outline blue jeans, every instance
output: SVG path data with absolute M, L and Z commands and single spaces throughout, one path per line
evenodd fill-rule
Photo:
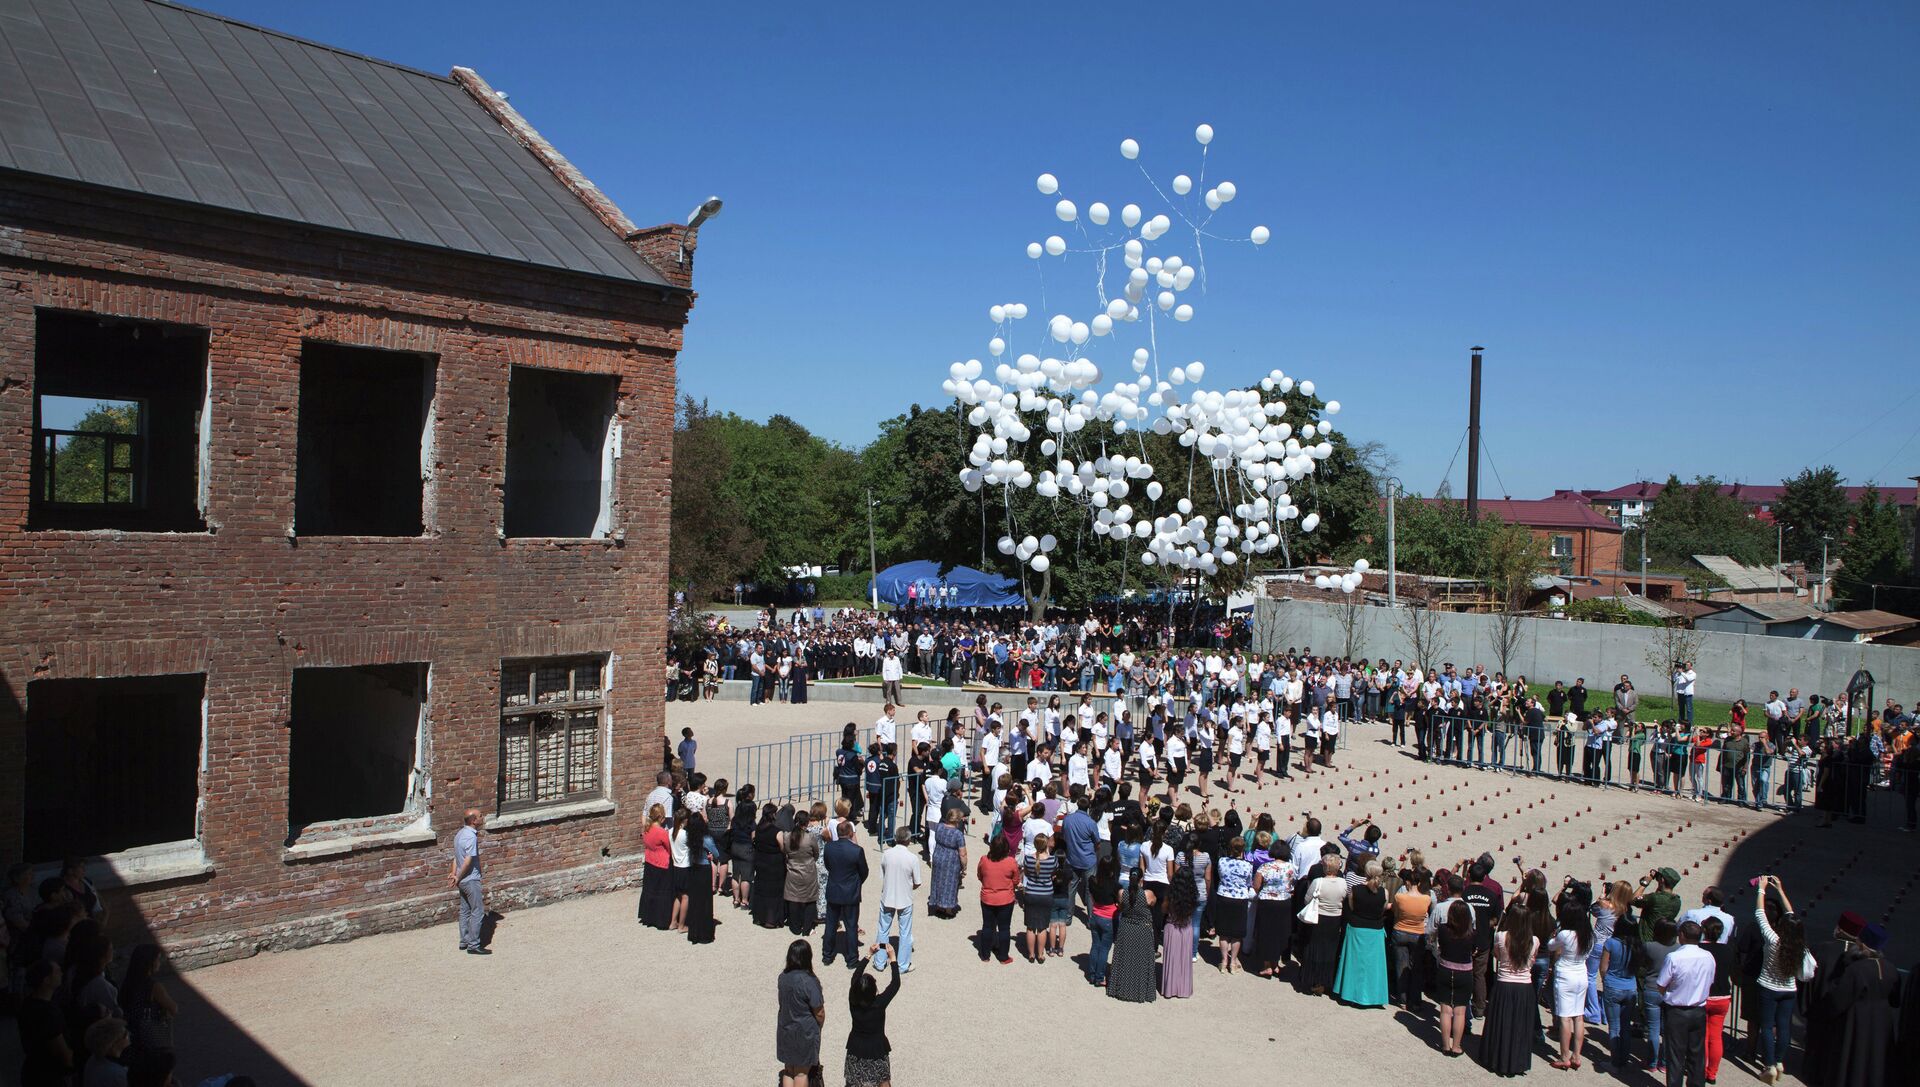
M 1690 777 L 1692 796 L 1696 799 L 1703 799 L 1710 796 L 1706 781 L 1706 763 L 1695 762 L 1690 764 Z
M 1770 792 L 1770 767 L 1766 765 L 1769 760 L 1763 758 L 1757 763 L 1753 773 L 1753 799 L 1756 809 L 1763 810 L 1768 807 L 1768 799 Z
M 1797 996 L 1796 992 L 1778 992 L 1761 985 L 1758 989 L 1760 1009 L 1757 1019 L 1760 1049 L 1764 1065 L 1783 1065 L 1790 1047 L 1793 1012 Z
M 1677 706 L 1677 712 L 1680 720 L 1684 722 L 1690 730 L 1694 722 L 1693 708 L 1693 694 L 1681 694 L 1676 696 Z
M 1664 1012 L 1664 993 L 1648 980 L 1642 982 L 1640 990 L 1642 1012 L 1652 1055 L 1651 1059 L 1654 1064 L 1663 1063 L 1661 1042 Z
M 1608 984 L 1602 986 L 1601 999 L 1609 1035 L 1609 1059 L 1617 1066 L 1625 1064 L 1627 1051 L 1624 1029 L 1628 1015 L 1628 1007 L 1637 995 L 1636 989 L 1631 987 L 1621 988 Z
M 1493 757 L 1495 766 L 1502 769 L 1506 768 L 1506 751 L 1508 739 L 1506 731 L 1498 731 L 1493 734 Z
M 1468 758 L 1477 766 L 1482 767 L 1486 766 L 1486 736 L 1484 730 L 1468 733 Z
M 1089 981 L 1096 984 L 1104 982 L 1107 976 L 1109 957 L 1114 935 L 1114 919 L 1090 915 L 1089 922 L 1092 934 L 1091 946 L 1087 960 L 1086 975 Z
M 1806 777 L 1805 770 L 1796 767 L 1788 769 L 1786 781 L 1787 801 L 1789 808 L 1798 811 L 1803 805 L 1803 795 Z
M 909 969 L 912 956 L 913 906 L 902 908 L 894 909 L 883 906 L 880 911 L 877 941 L 882 945 L 888 945 L 890 932 L 898 936 L 898 957 L 902 971 Z M 874 957 L 873 969 L 886 969 L 888 952 L 885 946 Z
M 822 964 L 830 964 L 836 954 L 843 955 L 850 969 L 857 963 L 859 902 L 840 904 L 828 902 L 826 916 L 826 925 L 823 940 Z

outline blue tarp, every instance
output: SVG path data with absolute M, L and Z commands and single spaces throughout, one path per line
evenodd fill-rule
M 942 574 L 940 564 L 929 560 L 918 560 L 890 566 L 870 582 L 869 591 L 877 583 L 879 600 L 904 607 L 909 601 L 909 589 L 913 588 L 915 605 L 923 608 L 1020 606 L 1026 604 L 1017 583 L 1005 577 L 958 565 Z

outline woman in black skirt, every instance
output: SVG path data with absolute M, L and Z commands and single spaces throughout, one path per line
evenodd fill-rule
M 1309 884 L 1305 904 L 1314 906 L 1315 914 L 1302 963 L 1299 987 L 1312 995 L 1323 995 L 1333 989 L 1337 977 L 1339 956 L 1344 937 L 1342 921 L 1347 885 L 1343 876 L 1344 862 L 1336 853 L 1321 858 L 1325 874 Z
M 753 876 L 751 894 L 751 905 L 754 923 L 764 928 L 779 928 L 784 920 L 786 859 L 777 822 L 778 808 L 769 802 L 762 807 L 761 816 L 753 835 Z
M 1287 841 L 1275 838 L 1270 848 L 1270 859 L 1254 872 L 1254 940 L 1250 957 L 1262 977 L 1278 978 L 1292 937 L 1295 909 L 1292 904 L 1293 887 L 1291 851 Z
M 713 911 L 714 888 L 710 870 L 722 862 L 714 847 L 708 823 L 700 813 L 693 813 L 687 820 L 687 831 L 691 856 L 691 872 L 687 895 L 687 906 L 683 922 L 688 941 L 694 944 L 712 943 L 716 926 Z
M 1474 989 L 1473 958 L 1476 933 L 1470 906 L 1462 898 L 1454 898 L 1447 904 L 1445 916 L 1436 931 L 1437 952 L 1433 984 L 1433 999 L 1438 1006 L 1443 1054 L 1453 1058 L 1463 1055 L 1462 1046 Z
M 666 825 L 666 811 L 662 804 L 653 804 L 648 813 L 648 826 L 643 834 L 644 856 L 644 872 L 637 913 L 640 922 L 650 927 L 665 930 L 671 925 L 675 896 L 672 884 L 671 849 L 672 836 Z
M 752 880 L 754 859 L 753 835 L 756 828 L 755 786 L 744 783 L 737 792 L 729 823 L 728 841 L 724 845 L 729 854 L 733 884 L 733 904 L 736 909 L 748 908 Z
M 1533 1043 L 1539 1028 L 1539 1013 L 1532 977 L 1535 952 L 1538 946 L 1532 912 L 1518 903 L 1509 906 L 1504 913 L 1491 955 L 1495 978 L 1483 1031 L 1479 1059 L 1484 1068 L 1499 1075 L 1514 1076 L 1525 1074 L 1530 1068 Z

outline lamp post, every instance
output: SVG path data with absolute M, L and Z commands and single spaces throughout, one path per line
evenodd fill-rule
M 878 611 L 877 557 L 873 516 L 873 509 L 877 504 L 872 495 L 870 486 L 867 490 L 867 515 L 869 534 L 870 572 L 870 589 L 872 609 L 877 615 Z

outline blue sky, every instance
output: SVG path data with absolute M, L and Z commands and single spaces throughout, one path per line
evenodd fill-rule
M 1486 493 L 1538 498 L 1557 486 L 1609 486 L 1670 471 L 1770 483 L 1808 463 L 1834 463 L 1850 482 L 1905 482 L 1920 460 L 1920 7 L 1911 4 L 1269 5 L 784 5 L 203 0 L 221 13 L 433 71 L 472 65 L 641 224 L 680 218 L 711 192 L 727 207 L 702 233 L 695 311 L 679 369 L 683 390 L 748 417 L 784 412 L 835 441 L 858 446 L 910 403 L 937 404 L 949 362 L 984 355 L 990 304 L 1026 300 L 1041 331 L 1040 275 L 1023 246 L 1062 229 L 1032 179 L 1050 170 L 1079 201 L 1137 199 L 1145 185 L 1116 147 L 1132 136 L 1159 182 L 1197 164 L 1194 124 L 1214 125 L 1207 175 L 1239 186 L 1219 230 L 1272 229 L 1267 247 L 1209 246 L 1209 287 L 1173 352 L 1207 361 L 1209 386 L 1251 381 L 1277 365 L 1342 400 L 1347 433 L 1388 444 L 1410 489 L 1432 490 L 1465 431 L 1467 347 L 1486 345 Z M 1054 309 L 1072 290 L 1090 306 L 1089 274 L 1053 263 L 1045 274 Z

